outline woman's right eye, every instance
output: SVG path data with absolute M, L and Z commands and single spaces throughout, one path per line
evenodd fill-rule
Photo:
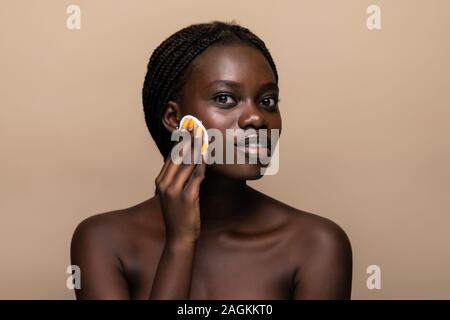
M 219 94 L 214 97 L 213 100 L 219 103 L 219 104 L 228 105 L 228 106 L 236 104 L 236 101 L 233 96 L 232 96 L 228 94 Z

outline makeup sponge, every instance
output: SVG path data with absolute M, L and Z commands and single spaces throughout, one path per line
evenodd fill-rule
M 202 155 L 206 154 L 209 143 L 208 134 L 206 129 L 203 125 L 201 121 L 195 117 L 191 115 L 186 115 L 180 120 L 179 127 L 180 128 L 181 128 L 189 130 L 194 130 L 194 133 L 197 133 L 199 129 L 201 134 L 203 135 L 203 139 L 202 143 L 201 150 Z

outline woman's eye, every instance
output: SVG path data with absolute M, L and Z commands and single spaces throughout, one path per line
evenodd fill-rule
M 226 104 L 228 105 L 237 103 L 236 102 L 236 101 L 231 95 L 225 94 L 221 94 L 216 96 L 215 95 L 214 100 L 217 102 L 221 104 Z
M 261 102 L 265 107 L 271 108 L 275 107 L 278 104 L 279 100 L 278 98 L 274 97 L 265 97 L 267 98 L 263 98 Z

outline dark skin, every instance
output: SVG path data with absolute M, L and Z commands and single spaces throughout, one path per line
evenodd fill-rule
M 350 242 L 344 231 L 333 222 L 314 214 L 293 208 L 247 186 L 246 180 L 259 179 L 261 164 L 175 164 L 169 156 L 155 181 L 158 195 L 130 208 L 96 215 L 84 220 L 77 228 L 72 239 L 71 261 L 81 267 L 81 289 L 76 291 L 77 299 L 349 299 L 351 292 L 352 268 L 352 252 Z M 178 101 L 168 101 L 162 120 L 167 130 L 174 131 L 183 114 L 191 114 L 202 120 L 206 128 L 216 128 L 224 132 L 227 128 L 281 129 L 281 116 L 277 105 L 278 89 L 272 69 L 263 55 L 255 48 L 238 44 L 210 47 L 192 62 L 187 82 Z M 216 80 L 232 81 L 225 84 Z

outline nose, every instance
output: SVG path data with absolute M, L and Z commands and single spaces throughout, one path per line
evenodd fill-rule
M 239 127 L 243 129 L 251 128 L 258 129 L 267 129 L 267 125 L 264 113 L 262 111 L 259 106 L 258 106 L 252 101 L 242 106 L 242 112 L 239 118 L 238 123 Z

